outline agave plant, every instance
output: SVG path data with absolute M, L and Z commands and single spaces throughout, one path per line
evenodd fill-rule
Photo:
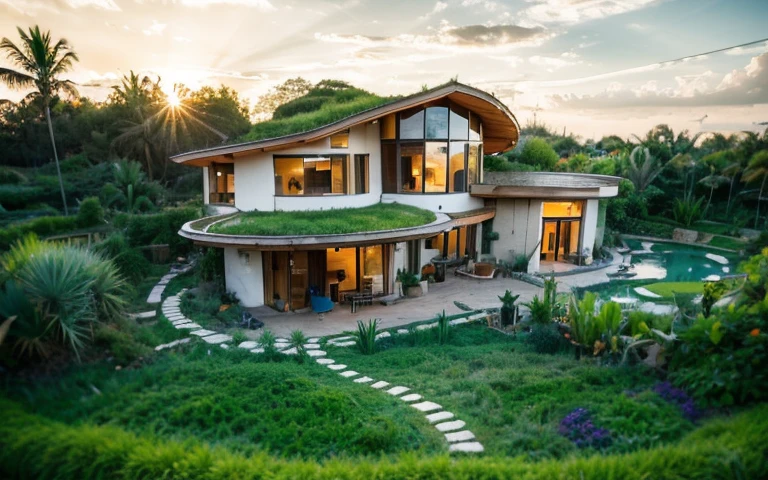
M 275 352 L 276 336 L 269 330 L 264 330 L 259 338 L 257 342 L 260 347 L 263 348 L 265 353 Z
M 378 319 L 369 319 L 368 323 L 366 324 L 358 320 L 357 325 L 357 331 L 355 334 L 355 340 L 358 348 L 363 355 L 370 355 L 376 352 L 376 336 L 378 333 Z
M 296 349 L 299 354 L 301 354 L 305 352 L 304 346 L 307 342 L 307 338 L 304 333 L 300 330 L 295 330 L 291 332 L 289 343 L 292 347 Z
M 12 280 L 6 283 L 4 288 L 0 290 L 0 317 L 5 319 L 0 329 L 7 329 L 4 336 L 13 342 L 13 347 L 19 356 L 34 356 L 47 357 L 49 352 L 48 343 L 46 337 L 53 323 L 44 320 L 39 309 L 35 308 L 23 290 Z

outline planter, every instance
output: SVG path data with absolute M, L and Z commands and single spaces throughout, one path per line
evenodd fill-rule
M 429 283 L 428 280 L 422 280 L 420 283 L 420 284 L 423 294 L 427 294 L 429 286 L 428 288 Z
M 494 265 L 489 263 L 484 263 L 475 263 L 474 268 L 474 274 L 478 276 L 485 277 L 492 275 L 494 269 Z
M 418 297 L 423 296 L 424 293 L 421 285 L 417 285 L 413 286 L 407 287 L 406 292 L 406 296 L 409 298 L 414 298 Z

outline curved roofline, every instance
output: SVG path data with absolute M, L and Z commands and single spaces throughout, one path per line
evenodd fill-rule
M 374 108 L 369 109 L 328 124 L 303 132 L 277 137 L 229 145 L 225 145 L 192 151 L 171 156 L 171 160 L 177 163 L 184 163 L 211 157 L 231 155 L 254 150 L 275 150 L 294 143 L 308 143 L 328 136 L 356 125 L 374 120 L 388 114 L 411 108 L 420 104 L 440 99 L 455 93 L 463 94 L 474 97 L 491 105 L 499 110 L 511 121 L 514 128 L 513 138 L 509 138 L 508 143 L 505 147 L 496 151 L 487 151 L 487 153 L 498 153 L 514 148 L 519 138 L 520 132 L 520 127 L 516 118 L 508 108 L 493 95 L 473 87 L 456 82 L 452 82 L 426 91 L 417 93 Z

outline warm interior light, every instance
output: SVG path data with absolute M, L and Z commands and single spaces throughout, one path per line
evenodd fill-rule
M 412 171 L 412 176 L 420 176 L 420 170 L 417 168 L 413 168 Z
M 222 176 L 222 172 L 217 172 L 217 176 L 220 176 L 218 177 Z

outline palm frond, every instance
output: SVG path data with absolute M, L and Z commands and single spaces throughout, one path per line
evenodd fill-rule
M 6 84 L 9 88 L 18 90 L 34 86 L 35 82 L 35 78 L 27 74 L 6 68 L 0 68 L 0 81 Z

